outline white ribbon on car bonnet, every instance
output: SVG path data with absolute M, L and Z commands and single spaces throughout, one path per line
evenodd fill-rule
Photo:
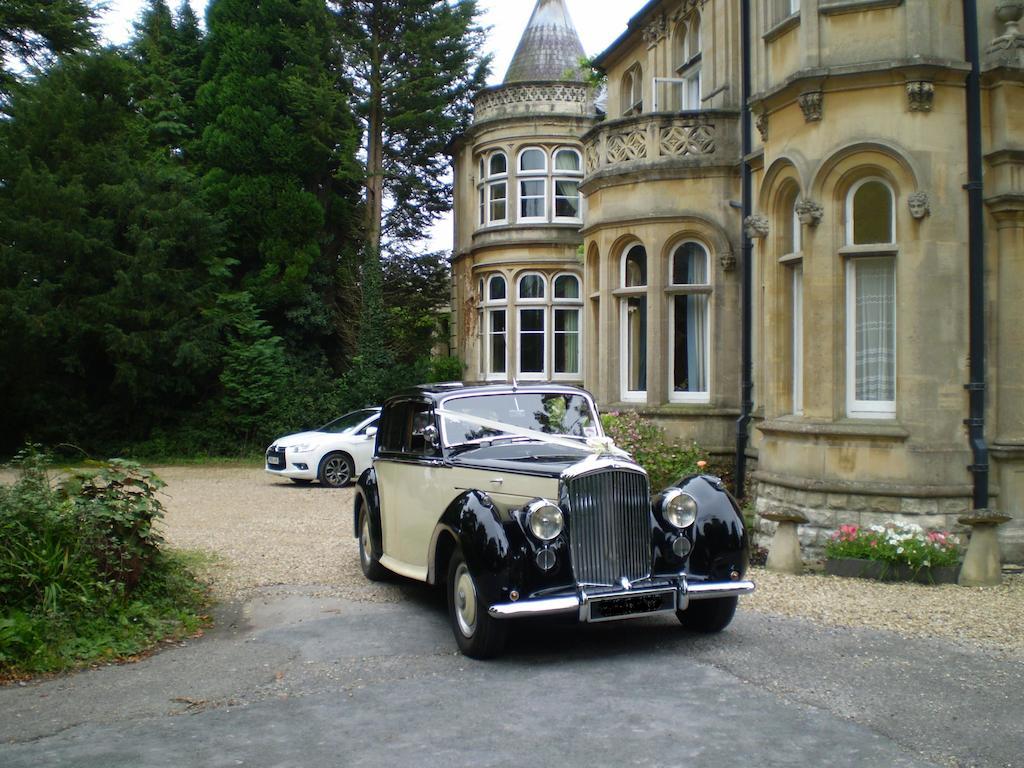
M 499 421 L 443 409 L 435 409 L 436 415 L 468 423 L 476 426 L 495 430 L 503 433 L 489 438 L 481 438 L 480 442 L 485 442 L 489 439 L 500 439 L 507 435 L 525 438 L 548 444 L 580 450 L 584 448 L 599 456 L 606 455 L 629 458 L 629 454 L 616 446 L 613 440 L 606 436 L 596 436 L 587 438 L 582 442 L 567 437 L 554 435 L 509 424 Z

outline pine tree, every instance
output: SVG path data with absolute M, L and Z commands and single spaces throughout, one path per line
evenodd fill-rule
M 480 56 L 485 33 L 475 20 L 479 12 L 475 0 L 461 0 L 453 4 L 444 0 L 331 0 L 347 57 L 347 70 L 355 84 L 355 93 L 365 128 L 365 169 L 366 229 L 369 253 L 379 254 L 383 242 L 393 251 L 423 238 L 428 227 L 451 206 L 446 147 L 469 124 L 472 95 L 485 85 L 490 58 Z
M 32 69 L 41 70 L 53 63 L 55 56 L 91 48 L 96 41 L 93 25 L 95 11 L 87 0 L 4 0 L 0 5 L 0 106 L 7 99 L 19 77 L 7 66 L 13 62 Z

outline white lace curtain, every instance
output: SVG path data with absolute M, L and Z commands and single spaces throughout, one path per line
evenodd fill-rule
M 860 259 L 854 263 L 856 289 L 855 354 L 856 397 L 858 401 L 890 402 L 895 400 L 896 292 L 895 287 L 895 263 L 893 259 Z

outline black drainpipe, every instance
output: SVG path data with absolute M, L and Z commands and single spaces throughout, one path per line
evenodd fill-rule
M 746 494 L 746 481 L 748 432 L 753 405 L 752 312 L 753 243 L 747 231 L 746 220 L 753 212 L 753 189 L 752 174 L 749 159 L 753 147 L 752 134 L 752 119 L 749 101 L 751 93 L 750 9 L 749 0 L 741 0 L 741 48 L 742 66 L 741 149 L 742 199 L 741 252 L 741 415 L 737 421 L 736 442 L 736 465 L 735 486 L 736 496 L 742 499 Z
M 968 172 L 969 235 L 969 326 L 970 382 L 967 386 L 970 399 L 970 416 L 967 422 L 974 463 L 969 468 L 973 475 L 973 509 L 986 510 L 989 505 L 989 458 L 985 435 L 986 377 L 985 261 L 983 159 L 981 113 L 981 94 L 979 32 L 976 0 L 963 0 L 965 44 L 965 53 L 971 68 L 966 85 Z

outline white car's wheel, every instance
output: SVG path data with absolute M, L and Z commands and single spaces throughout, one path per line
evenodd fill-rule
M 322 484 L 334 488 L 341 488 L 349 484 L 353 480 L 354 469 L 351 458 L 342 453 L 331 453 L 324 457 L 319 467 L 318 478 Z

